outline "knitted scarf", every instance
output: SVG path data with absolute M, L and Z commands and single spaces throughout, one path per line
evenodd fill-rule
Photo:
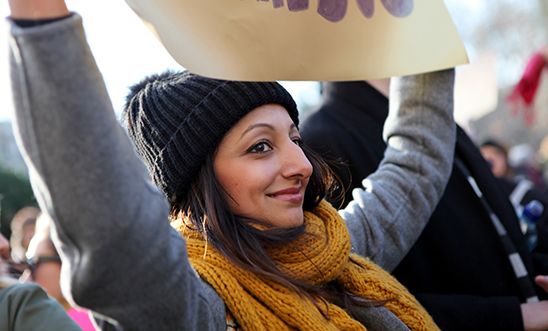
M 327 201 L 322 201 L 313 212 L 305 212 L 305 233 L 290 244 L 268 250 L 269 255 L 274 259 L 281 270 L 292 277 L 314 285 L 325 284 L 332 281 L 336 281 L 352 294 L 375 301 L 388 300 L 384 305 L 412 330 L 439 330 L 433 320 L 412 295 L 394 278 L 371 261 L 350 252 L 350 238 L 344 222 L 335 209 Z M 275 282 L 264 279 L 251 272 L 235 266 L 210 245 L 208 246 L 200 233 L 193 231 L 179 222 L 173 225 L 186 238 L 189 260 L 202 279 L 213 287 L 237 322 L 243 330 L 366 330 L 364 326 L 354 319 L 337 305 L 321 300 L 315 303 L 292 290 Z

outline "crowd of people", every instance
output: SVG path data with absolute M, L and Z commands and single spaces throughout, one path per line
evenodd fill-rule
M 548 219 L 546 210 L 536 219 L 534 247 L 521 227 L 522 212 L 532 200 L 546 207 L 548 194 L 528 179 L 511 175 L 505 146 L 493 140 L 476 145 L 453 118 L 454 69 L 382 80 L 323 83 L 323 98 L 318 110 L 300 124 L 298 109 L 290 94 L 277 82 L 228 81 L 204 77 L 187 71 L 159 73 L 145 78 L 131 87 L 123 112 L 123 126 L 116 118 L 102 78 L 86 40 L 81 15 L 69 11 L 63 0 L 10 0 L 10 66 L 16 119 L 14 125 L 40 208 L 25 208 L 13 218 L 11 242 L 0 236 L 0 330 L 43 330 L 528 330 L 548 330 Z

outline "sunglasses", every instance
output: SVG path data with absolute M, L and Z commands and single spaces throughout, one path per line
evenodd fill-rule
M 28 259 L 27 259 L 25 264 L 30 271 L 32 277 L 34 277 L 36 270 L 41 264 L 48 263 L 56 263 L 61 264 L 61 260 L 59 256 L 53 255 L 49 256 L 39 256 Z

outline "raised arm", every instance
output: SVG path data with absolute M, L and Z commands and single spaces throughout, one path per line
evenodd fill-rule
M 21 28 L 14 19 L 40 20 L 68 16 L 64 1 L 48 0 L 10 0 L 12 16 L 10 51 L 12 84 L 16 109 L 16 135 L 28 166 L 34 190 L 41 207 L 55 222 L 54 240 L 63 258 L 62 282 L 64 293 L 74 302 L 119 325 L 126 330 L 220 329 L 225 327 L 224 306 L 214 292 L 198 278 L 188 263 L 184 241 L 168 224 L 168 206 L 162 195 L 150 184 L 145 168 L 135 154 L 123 129 L 118 125 L 103 81 L 86 42 L 80 16 L 73 14 L 63 19 L 33 27 Z
M 11 13 L 10 15 L 12 19 L 39 20 L 58 18 L 68 16 L 69 12 L 64 1 L 58 0 L 45 0 L 41 1 L 31 0 L 9 0 L 9 4 Z
M 363 189 L 355 189 L 353 196 L 354 200 L 340 213 L 347 222 L 352 239 L 353 251 L 369 257 L 378 264 L 388 270 L 395 268 L 417 239 L 442 195 L 450 174 L 456 136 L 456 126 L 453 119 L 453 94 L 454 70 L 447 70 L 432 73 L 392 79 L 390 95 L 390 112 L 384 128 L 384 137 L 387 142 L 387 147 L 384 158 L 377 171 L 363 180 Z

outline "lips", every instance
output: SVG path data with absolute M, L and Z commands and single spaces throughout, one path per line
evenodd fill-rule
M 275 192 L 275 193 L 268 194 L 266 195 L 270 197 L 278 200 L 285 201 L 298 204 L 302 202 L 304 198 L 304 194 L 301 191 L 301 187 L 292 187 L 294 188 L 289 188 Z

